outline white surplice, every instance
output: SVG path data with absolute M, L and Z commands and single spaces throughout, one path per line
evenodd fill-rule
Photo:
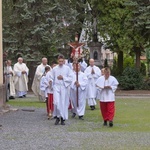
M 45 89 L 46 94 L 53 94 L 53 81 L 50 86 L 49 82 L 52 81 L 52 70 L 50 71 L 46 74 L 46 80 L 47 84 L 46 91 Z M 53 117 L 57 116 L 57 108 L 55 104 L 53 103 L 54 104 Z
M 21 65 L 19 62 L 15 64 L 14 67 L 14 72 L 15 74 L 14 78 L 15 84 L 15 88 L 17 92 L 17 96 L 22 96 L 27 94 L 28 88 L 28 76 L 29 70 L 25 63 L 21 63 Z M 22 70 L 23 71 L 27 72 L 24 74 L 22 74 Z
M 78 108 L 77 105 L 77 97 L 76 93 L 77 95 L 76 91 L 77 89 L 75 84 L 76 78 L 76 72 L 73 72 L 73 78 L 71 86 L 70 94 L 70 98 L 72 102 L 73 106 L 72 112 L 78 115 L 79 116 L 83 116 L 85 114 L 86 100 L 86 89 L 88 82 L 87 76 L 85 75 L 86 74 L 80 71 L 79 73 L 78 71 L 78 81 L 80 85 L 80 87 L 78 87 Z
M 101 102 L 110 102 L 115 101 L 115 92 L 119 83 L 118 82 L 116 78 L 112 76 L 109 76 L 109 77 L 106 81 L 105 78 L 106 77 L 102 76 L 96 81 L 96 86 L 98 86 L 99 93 L 98 98 Z M 104 86 L 109 86 L 112 87 L 108 89 L 104 89 Z
M 45 90 L 46 94 L 53 94 L 53 83 L 50 84 L 49 82 L 51 81 L 52 75 L 52 69 L 46 73 L 46 80 L 47 84 L 46 91 Z
M 87 63 L 83 60 L 84 61 L 79 63 L 81 67 L 81 71 L 84 72 L 87 67 Z
M 57 108 L 57 117 L 61 117 L 65 120 L 68 119 L 68 109 L 69 105 L 70 89 L 70 85 L 72 81 L 72 73 L 71 69 L 67 66 L 66 65 L 60 66 L 58 65 L 54 67 L 52 71 L 52 75 L 53 89 L 54 104 L 56 107 L 54 108 Z M 56 78 L 60 75 L 63 76 L 63 80 L 59 80 Z
M 48 94 L 52 93 L 52 88 L 47 79 L 46 75 L 42 76 L 42 77 L 40 81 L 40 89 L 45 95 L 45 97 L 48 97 Z
M 96 104 L 96 102 L 97 88 L 95 84 L 97 80 L 101 75 L 101 71 L 98 67 L 94 65 L 93 67 L 90 66 L 86 68 L 87 69 L 83 72 L 87 75 L 88 81 L 87 91 L 88 105 L 91 106 L 95 106 Z M 92 72 L 92 68 L 93 69 L 95 73 L 94 74 L 90 73 Z

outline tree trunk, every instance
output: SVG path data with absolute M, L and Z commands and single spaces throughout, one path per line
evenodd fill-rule
M 117 67 L 118 65 L 118 71 L 119 75 L 121 75 L 123 71 L 123 51 L 119 51 L 118 56 L 118 62 Z
M 140 69 L 141 65 L 140 58 L 141 54 L 141 50 L 139 48 L 135 48 L 134 51 L 135 51 L 136 59 L 136 63 L 135 64 L 136 68 Z

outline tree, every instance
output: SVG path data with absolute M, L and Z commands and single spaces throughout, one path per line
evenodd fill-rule
M 36 0 L 24 0 L 20 1 L 18 0 L 10 1 L 12 0 L 3 1 L 3 31 L 4 39 L 3 37 L 4 45 L 4 50 L 8 52 L 15 60 L 17 56 L 22 56 L 29 60 L 34 60 L 38 59 L 44 55 L 50 59 L 53 59 L 54 54 L 57 53 L 58 49 L 63 47 L 66 48 L 68 43 L 72 40 L 74 40 L 74 36 L 76 32 L 80 33 L 81 27 L 82 29 L 83 23 L 84 13 L 83 13 L 86 6 L 83 0 L 77 0 L 76 2 L 72 0 L 69 1 L 65 0 L 40 0 L 42 1 Z M 11 55 L 15 53 L 15 56 Z
M 125 3 L 125 5 L 129 7 L 131 17 L 130 18 L 126 23 L 127 27 L 131 29 L 131 32 L 129 32 L 129 35 L 132 41 L 134 41 L 133 46 L 132 44 L 132 49 L 135 53 L 136 57 L 136 67 L 139 68 L 140 68 L 140 60 L 141 52 L 145 50 L 146 46 L 150 47 L 150 35 L 149 37 L 150 31 L 150 4 L 149 0 L 132 0 Z
M 143 1 L 141 0 L 135 1 L 137 0 L 101 0 L 101 3 L 97 0 L 89 0 L 91 4 L 98 12 L 99 10 L 98 27 L 98 31 L 103 41 L 107 46 L 109 48 L 113 51 L 118 53 L 118 67 L 121 75 L 123 68 L 123 52 L 128 53 L 134 49 L 136 53 L 136 67 L 140 68 L 140 56 L 141 50 L 144 50 L 144 46 L 149 40 L 149 23 L 150 23 L 149 19 L 150 11 L 149 12 L 150 7 L 148 5 L 148 0 Z

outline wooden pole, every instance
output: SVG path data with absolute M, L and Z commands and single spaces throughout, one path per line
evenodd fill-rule
M 76 61 L 76 80 L 78 83 L 78 58 Z M 77 107 L 79 106 L 78 99 L 79 94 L 78 89 L 78 87 L 75 88 L 77 88 L 76 91 L 76 95 Z

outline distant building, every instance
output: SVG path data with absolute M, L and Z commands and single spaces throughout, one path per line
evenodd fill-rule
M 88 45 L 88 46 L 90 50 L 90 58 L 93 58 L 95 61 L 95 65 L 102 67 L 103 65 L 101 60 L 103 59 L 101 59 L 102 57 L 101 49 L 102 45 L 100 42 L 90 42 Z
M 91 42 L 88 44 L 90 51 L 90 58 L 93 58 L 95 61 L 95 65 L 96 65 L 102 68 L 104 66 L 104 62 L 106 58 L 107 59 L 108 65 L 111 67 L 113 64 L 114 58 L 117 54 L 112 52 L 112 51 L 109 50 L 111 49 L 104 49 L 104 48 L 100 42 Z
M 110 67 L 113 66 L 114 57 L 118 55 L 117 54 L 112 52 L 112 51 L 109 50 L 111 49 L 104 49 L 102 46 L 101 53 L 102 53 L 101 58 L 102 63 L 103 65 L 106 58 L 108 63 L 108 64 Z

